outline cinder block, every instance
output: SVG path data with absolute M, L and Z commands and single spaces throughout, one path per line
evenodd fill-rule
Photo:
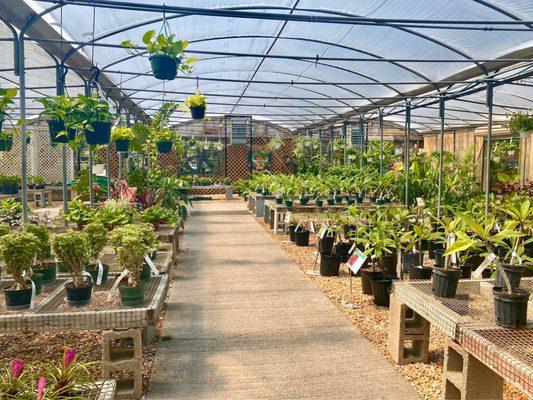
M 470 354 L 459 345 L 451 339 L 447 339 L 445 350 L 444 367 L 444 400 L 498 400 L 503 398 L 503 378 L 497 374 Z
M 399 301 L 396 296 L 392 293 L 390 297 L 390 315 L 389 338 L 389 351 L 394 361 L 398 364 L 404 364 L 416 362 L 427 362 L 429 345 L 429 329 L 430 325 L 428 321 Z
M 140 328 L 123 330 L 104 330 L 102 333 L 102 343 L 103 375 L 104 379 L 111 377 L 111 373 L 115 371 L 125 371 L 130 372 L 132 378 L 128 379 L 118 380 L 117 387 L 121 389 L 117 393 L 117 399 L 140 399 L 142 396 L 142 336 Z M 123 344 L 128 342 L 132 344 L 131 346 L 115 346 L 114 343 L 118 342 Z

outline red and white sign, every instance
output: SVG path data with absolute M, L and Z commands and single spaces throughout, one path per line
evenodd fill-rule
M 348 267 L 354 274 L 358 274 L 357 273 L 364 263 L 366 261 L 367 257 L 362 251 L 356 248 L 354 252 L 350 257 L 347 263 Z

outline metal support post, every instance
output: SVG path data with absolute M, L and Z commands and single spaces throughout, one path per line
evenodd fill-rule
M 330 138 L 329 142 L 330 156 L 330 165 L 333 165 L 334 157 L 333 144 L 334 128 L 332 125 L 329 129 L 329 134 Z
M 380 140 L 380 176 L 384 175 L 383 174 L 383 166 L 384 162 L 383 158 L 384 158 L 383 152 L 384 146 L 384 128 L 383 111 L 381 108 L 379 111 L 379 120 Z
M 486 148 L 485 155 L 486 153 L 485 168 L 485 217 L 487 217 L 489 212 L 490 193 L 491 183 L 491 173 L 490 169 L 491 165 L 491 150 L 492 136 L 493 114 L 493 86 L 494 82 L 491 80 L 487 80 L 487 96 L 488 120 L 488 128 L 487 135 Z
M 20 35 L 18 45 L 18 50 L 19 84 L 20 119 L 25 122 L 21 126 L 21 161 L 22 169 L 21 173 L 22 181 L 22 199 L 21 197 L 23 216 L 23 222 L 27 224 L 29 217 L 29 213 L 27 197 L 27 144 L 26 140 L 27 136 L 26 117 L 26 97 L 25 74 L 24 43 L 24 34 Z
M 322 131 L 320 128 L 319 133 L 319 154 L 320 168 L 320 172 L 322 172 L 323 166 L 323 157 L 322 140 Z
M 65 214 L 68 210 L 68 197 L 67 174 L 67 151 L 66 144 L 61 144 L 61 155 L 62 177 L 62 190 L 63 210 Z M 60 64 L 62 65 L 58 65 L 56 72 L 56 94 L 59 96 L 63 95 L 65 90 L 65 79 L 66 71 L 64 65 Z M 67 227 L 68 223 L 65 219 L 64 222 Z
M 93 178 L 93 159 L 92 146 L 88 144 L 88 152 L 89 156 L 88 163 L 89 190 L 89 197 L 90 207 L 94 206 L 94 201 Z M 85 93 L 86 97 L 91 95 L 90 82 L 86 81 L 85 82 Z
M 347 163 L 347 123 L 349 123 L 345 120 L 344 119 L 342 127 L 343 147 L 343 165 L 346 165 Z
M 364 119 L 361 117 L 359 120 L 359 168 L 361 171 L 363 167 L 363 146 L 364 126 Z
M 405 205 L 408 206 L 409 204 L 409 171 L 410 165 L 409 152 L 410 148 L 411 114 L 411 106 L 409 102 L 406 105 L 406 133 L 405 156 Z
M 438 195 L 437 216 L 440 220 L 441 213 L 442 191 L 443 169 L 443 160 L 444 142 L 445 120 L 445 99 L 443 95 L 439 99 L 439 107 L 440 127 L 439 150 L 439 162 L 438 185 Z
M 228 143 L 227 134 L 227 116 L 225 116 L 224 119 L 224 156 L 225 176 L 227 179 L 228 175 L 228 148 L 227 141 Z
M 250 136 L 249 157 L 249 172 L 251 176 L 253 172 L 253 128 L 252 121 L 250 118 Z

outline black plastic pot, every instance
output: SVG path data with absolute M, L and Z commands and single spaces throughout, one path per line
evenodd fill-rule
M 339 272 L 340 260 L 336 255 L 332 254 L 321 254 L 320 259 L 320 276 L 338 276 Z
M 85 268 L 87 272 L 91 275 L 92 281 L 96 286 L 96 284 L 98 276 L 98 265 L 96 264 L 90 264 L 85 266 Z M 108 279 L 109 267 L 109 265 L 105 264 L 103 264 L 103 268 L 102 281 L 101 283 L 102 285 L 106 283 Z
M 434 251 L 437 249 L 444 249 L 444 248 L 440 243 L 433 241 L 429 241 L 428 244 L 429 258 L 431 259 L 435 259 L 435 256 Z
M 81 306 L 85 305 L 89 303 L 91 298 L 93 285 L 92 283 L 88 283 L 86 282 L 84 286 L 78 287 L 73 286 L 72 282 L 68 282 L 65 286 L 67 297 L 67 301 L 70 306 Z
M 4 183 L 2 187 L 2 194 L 18 194 L 19 192 L 19 187 L 18 183 Z
M 335 240 L 335 236 L 331 235 L 332 236 L 325 236 L 324 238 L 320 239 L 319 240 L 319 249 L 320 253 L 325 254 L 332 254 L 334 244 Z
M 43 276 L 41 273 L 33 272 L 33 273 L 31 276 L 31 280 L 34 282 L 36 290 L 36 294 L 40 294 L 42 290 L 42 280 Z
M 172 80 L 176 78 L 178 65 L 178 59 L 174 57 L 169 56 L 160 54 L 161 55 L 151 55 L 149 58 L 151 64 L 153 76 L 158 79 L 163 80 Z
M 335 197 L 335 199 L 334 199 L 336 204 L 341 204 L 342 202 L 342 197 Z
M 506 264 L 502 264 L 502 267 L 510 281 L 511 287 L 515 288 L 519 288 L 522 275 L 524 268 L 523 266 Z M 496 278 L 494 286 L 497 287 L 506 287 L 505 282 L 503 277 L 501 274 L 499 268 L 496 271 Z
M 116 139 L 115 141 L 114 139 L 115 149 L 118 152 L 127 152 L 129 149 L 129 140 L 127 139 Z
M 335 199 L 331 198 L 328 198 L 327 201 L 327 205 L 331 206 L 335 204 Z
M 289 228 L 289 239 L 291 242 L 295 242 L 295 226 L 293 225 L 291 225 L 287 228 Z
M 389 307 L 390 303 L 390 293 L 393 280 L 398 279 L 394 276 L 384 275 L 384 276 L 373 279 L 370 280 L 372 291 L 374 298 L 374 303 L 379 306 Z
M 277 205 L 278 204 L 283 204 L 283 199 L 280 197 L 276 197 L 275 201 Z
M 418 265 L 408 265 L 409 280 L 430 280 L 432 276 L 432 274 L 433 268 L 431 267 L 422 266 Z
M 357 200 L 358 205 L 359 204 L 363 203 L 364 199 L 364 197 L 357 197 L 356 202 Z
M 473 269 L 472 265 L 468 263 L 465 263 L 461 265 L 461 279 L 469 279 L 471 278 L 472 270 Z
M 140 280 L 144 282 L 149 282 L 151 278 L 151 270 L 149 266 L 145 261 L 141 270 L 140 276 Z
M 140 283 L 136 286 L 131 287 L 124 285 L 119 285 L 119 290 L 122 306 L 142 306 L 144 302 L 145 285 L 142 283 Z
M 42 283 L 47 283 L 55 281 L 57 276 L 57 266 L 55 262 L 50 262 L 45 264 L 41 266 L 32 267 L 34 272 L 42 274 Z
M 380 264 L 381 268 L 384 272 L 396 275 L 397 273 L 397 253 L 392 253 L 394 254 L 383 254 L 380 259 Z
M 345 237 L 347 237 L 349 236 L 351 231 L 354 231 L 358 228 L 354 225 L 350 224 L 345 224 L 347 225 L 343 225 L 343 232 Z
M 527 314 L 528 302 L 530 294 L 528 291 L 521 289 L 513 288 L 513 294 L 508 294 L 504 287 L 494 287 L 493 290 L 495 315 L 496 323 L 501 326 L 515 328 L 524 327 L 527 323 Z
M 349 251 L 352 246 L 352 242 L 340 242 L 335 245 L 334 250 L 334 254 L 339 258 L 340 262 L 345 263 L 348 261 L 349 257 L 350 256 Z
M 308 230 L 296 230 L 294 233 L 295 239 L 295 243 L 297 246 L 304 247 L 309 246 L 309 239 L 310 231 Z
M 444 249 L 435 249 L 434 252 L 435 265 L 440 267 L 444 267 L 445 263 L 445 258 L 443 255 L 445 251 Z
M 409 266 L 416 266 L 420 265 L 420 255 L 417 251 L 417 253 L 413 253 L 409 252 L 411 253 L 404 253 L 402 254 L 402 258 L 403 272 L 408 272 L 409 270 Z
M 86 140 L 89 145 L 102 145 L 110 143 L 111 131 L 111 126 L 112 128 L 111 122 L 102 122 L 96 121 L 91 123 L 93 128 L 93 132 L 85 128 L 84 132 Z
M 50 134 L 50 138 L 52 143 L 67 143 L 70 141 L 75 139 L 76 135 L 76 130 L 70 128 L 67 135 L 63 135 L 57 136 L 61 131 L 65 131 L 65 125 L 63 121 L 55 120 L 49 120 L 47 121 L 49 128 Z
M 269 196 L 270 194 L 270 190 L 268 189 L 264 189 L 263 188 L 262 193 L 264 196 Z
M 474 254 L 467 258 L 466 262 L 471 265 L 473 270 L 474 270 L 484 261 L 484 257 L 478 254 Z
M 455 297 L 459 280 L 461 276 L 461 269 L 451 268 L 447 269 L 440 267 L 433 267 L 433 277 L 432 288 L 434 295 L 438 297 L 451 298 Z
M 429 249 L 429 241 L 425 239 L 422 239 L 420 242 L 420 250 L 424 251 L 428 251 Z
M 206 110 L 206 109 L 205 105 L 204 107 L 190 107 L 191 115 L 192 119 L 196 120 L 200 120 L 204 119 Z
M 299 202 L 300 202 L 301 205 L 307 205 L 309 200 L 308 198 L 300 198 Z
M 323 207 L 323 203 L 324 203 L 322 199 L 316 199 L 315 201 L 315 205 L 318 207 Z
M 9 310 L 18 310 L 22 309 L 29 308 L 31 300 L 31 295 L 32 291 L 30 286 L 30 288 L 21 290 L 15 290 L 8 288 L 4 288 L 4 292 L 6 307 Z
M 376 280 L 382 277 L 383 273 L 379 271 L 372 271 L 372 270 L 368 268 L 362 269 L 364 268 L 360 269 L 361 273 L 361 278 L 362 290 L 363 294 L 370 295 L 374 294 L 373 293 L 371 283 L 372 280 Z
M 13 138 L 4 138 L 0 139 L 0 151 L 4 152 L 11 151 L 11 150 L 13 146 Z
M 288 207 L 292 207 L 293 205 L 293 200 L 285 200 L 284 202 L 287 208 Z
M 173 142 L 171 141 L 161 141 L 156 143 L 158 152 L 163 153 L 170 153 L 172 149 Z
M 353 205 L 355 203 L 355 199 L 348 199 L 347 202 L 348 205 Z

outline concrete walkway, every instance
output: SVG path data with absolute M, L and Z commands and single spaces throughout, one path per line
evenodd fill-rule
M 413 387 L 397 373 L 329 300 L 284 253 L 246 210 L 244 203 L 235 202 L 196 203 L 187 226 L 179 267 L 186 275 L 174 282 L 168 301 L 163 331 L 168 336 L 159 345 L 146 399 L 404 399 L 418 399 Z

